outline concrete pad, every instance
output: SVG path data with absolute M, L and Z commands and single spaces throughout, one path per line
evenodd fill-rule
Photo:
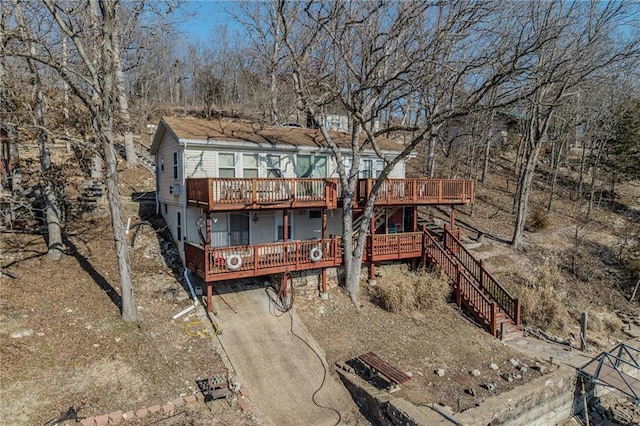
M 285 425 L 335 425 L 339 417 L 332 409 L 341 413 L 343 424 L 354 418 L 357 408 L 344 386 L 331 374 L 323 353 L 295 313 L 295 307 L 291 313 L 281 314 L 270 303 L 264 287 L 222 295 L 236 311 L 237 315 L 225 306 L 220 306 L 217 318 L 222 331 L 218 338 L 238 381 L 250 392 L 251 408 L 262 424 Z M 321 361 L 314 351 L 290 331 L 292 327 L 295 334 L 299 336 L 320 354 Z M 322 408 L 313 403 L 312 396 L 322 384 L 322 388 L 316 395 L 315 400 L 319 405 L 332 408 Z

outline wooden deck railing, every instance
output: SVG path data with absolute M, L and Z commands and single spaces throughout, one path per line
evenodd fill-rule
M 449 229 L 445 228 L 444 240 L 445 248 L 449 250 L 462 266 L 476 282 L 480 289 L 486 291 L 497 303 L 504 312 L 513 320 L 516 325 L 520 326 L 520 301 L 509 294 L 484 267 L 483 262 L 475 259 L 460 241 L 458 237 L 452 233 Z
M 241 246 L 206 248 L 185 241 L 185 256 L 187 265 L 190 269 L 207 282 L 280 273 L 288 269 L 294 271 L 334 266 L 342 264 L 342 254 L 338 237 L 329 239 L 297 241 Z
M 422 232 L 407 232 L 409 233 L 385 234 L 373 234 L 372 239 L 373 243 L 372 248 L 367 246 L 367 253 L 373 255 L 374 261 L 409 258 L 410 257 L 420 257 L 422 252 Z
M 458 262 L 448 254 L 428 231 L 424 228 L 424 239 L 425 255 L 430 261 L 434 265 L 444 272 L 453 284 L 456 302 L 459 307 L 464 306 L 482 319 L 486 321 L 492 335 L 496 337 L 497 331 L 497 304 L 488 299 L 483 293 L 463 271 Z
M 230 210 L 264 208 L 320 207 L 333 208 L 337 207 L 337 181 L 330 179 L 297 178 L 191 178 L 186 180 L 186 197 L 188 205 L 202 207 L 212 210 Z
M 376 198 L 376 205 L 431 204 L 467 204 L 473 202 L 474 192 L 474 183 L 470 180 L 432 179 L 387 179 L 382 183 Z M 356 200 L 368 200 L 376 179 L 361 179 L 358 183 Z

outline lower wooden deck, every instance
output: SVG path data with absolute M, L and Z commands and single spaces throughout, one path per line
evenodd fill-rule
M 323 239 L 228 247 L 208 248 L 185 242 L 185 256 L 187 268 L 208 283 L 233 279 L 256 277 L 287 272 L 293 272 L 339 266 L 342 262 L 342 253 L 341 238 L 336 237 L 329 239 Z M 423 232 L 411 232 L 395 234 L 379 234 L 369 238 L 363 259 L 368 262 L 376 262 L 417 258 L 422 256 Z

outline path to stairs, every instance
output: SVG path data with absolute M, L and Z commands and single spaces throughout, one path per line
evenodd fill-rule
M 218 322 L 222 331 L 217 342 L 219 352 L 226 355 L 241 385 L 247 389 L 253 410 L 260 424 L 275 425 L 335 425 L 340 419 L 334 409 L 341 413 L 341 424 L 362 424 L 362 418 L 350 395 L 339 380 L 329 373 L 334 368 L 327 366 L 324 355 L 295 312 L 276 317 L 263 287 L 226 293 L 222 296 L 238 313 L 233 313 L 218 296 L 214 296 Z M 326 377 L 322 390 L 316 394 L 316 403 L 333 409 L 319 408 L 312 400 L 313 393 L 322 385 L 324 372 L 323 363 L 327 370 Z M 318 352 L 323 361 L 302 341 L 291 333 L 292 323 L 294 332 Z

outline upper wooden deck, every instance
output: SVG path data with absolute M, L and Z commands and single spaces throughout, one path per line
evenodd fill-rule
M 196 178 L 186 180 L 186 189 L 187 205 L 204 208 L 210 211 L 221 211 L 263 209 L 306 208 L 337 208 L 337 181 L 332 179 L 302 178 Z
M 212 211 L 297 208 L 324 208 L 333 209 L 337 207 L 339 198 L 338 183 L 336 179 L 286 178 L 196 178 L 186 180 L 187 205 L 203 208 Z M 472 203 L 474 198 L 474 186 L 472 180 L 436 179 L 388 179 L 382 183 L 375 201 L 376 206 L 429 205 L 462 205 Z M 370 198 L 375 179 L 362 179 L 358 182 L 354 201 L 355 205 L 363 205 Z
M 452 179 L 419 179 L 386 179 L 380 186 L 375 202 L 375 206 L 412 205 L 461 205 L 473 203 L 474 195 L 474 182 L 470 180 Z M 361 179 L 358 184 L 356 195 L 357 204 L 364 204 L 369 199 L 376 179 Z

